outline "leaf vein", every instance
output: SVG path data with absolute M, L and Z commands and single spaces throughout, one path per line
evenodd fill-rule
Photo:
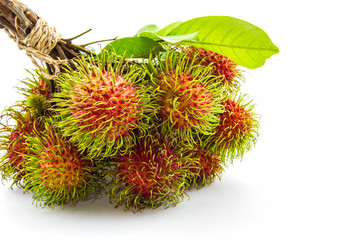
M 277 53 L 280 51 L 276 48 L 269 48 L 251 47 L 239 46 L 227 44 L 213 43 L 208 42 L 204 42 L 198 41 L 196 42 L 186 41 L 187 40 L 181 42 L 186 44 L 193 45 L 207 45 L 219 47 L 232 48 L 242 49 L 247 50 L 253 50 L 264 51 L 268 51 Z

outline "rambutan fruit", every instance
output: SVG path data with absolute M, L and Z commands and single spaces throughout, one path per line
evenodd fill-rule
M 150 101 L 150 90 L 145 84 L 141 84 L 145 77 L 144 72 L 139 66 L 128 63 L 124 59 L 120 58 L 115 62 L 107 63 L 97 59 L 92 59 L 88 60 L 82 59 L 77 61 L 78 69 L 69 71 L 59 77 L 58 84 L 61 90 L 59 93 L 55 93 L 53 100 L 55 106 L 54 110 L 57 114 L 58 122 L 55 124 L 61 129 L 64 136 L 69 138 L 72 143 L 76 144 L 81 152 L 85 152 L 91 157 L 106 157 L 114 155 L 120 151 L 125 153 L 135 142 L 135 138 L 145 132 L 149 127 L 149 123 L 154 110 L 153 105 Z
M 48 120 L 45 124 L 44 131 L 37 132 L 31 136 L 27 137 L 27 146 L 31 149 L 30 153 L 26 155 L 27 161 L 25 165 L 26 173 L 23 179 L 25 190 L 31 193 L 34 193 L 33 198 L 36 203 L 40 203 L 46 206 L 61 205 L 68 203 L 76 204 L 78 200 L 82 200 L 89 194 L 98 191 L 100 186 L 99 173 L 94 161 L 83 155 L 61 135 L 57 131 Z
M 5 151 L 0 161 L 0 173 L 3 180 L 12 181 L 12 185 L 15 184 L 21 187 L 21 181 L 26 173 L 25 167 L 26 161 L 26 155 L 31 154 L 31 148 L 29 148 L 29 144 L 27 137 L 32 135 L 34 132 L 43 128 L 41 120 L 33 116 L 30 111 L 23 106 L 19 106 L 19 109 L 14 108 L 8 108 L 5 113 L 1 117 L 3 121 L 5 119 L 6 123 L 1 123 L 0 136 L 0 150 Z
M 241 72 L 238 68 L 238 65 L 227 57 L 222 55 L 202 48 L 191 47 L 186 49 L 188 55 L 197 59 L 196 62 L 202 65 L 211 66 L 213 75 L 219 77 L 217 81 L 222 81 L 222 83 L 229 85 L 227 86 L 232 86 L 238 84 L 238 80 L 242 80 L 243 76 Z
M 52 94 L 51 91 L 51 85 L 50 80 L 49 80 L 40 72 L 41 71 L 37 69 L 33 72 L 28 71 L 31 75 L 32 77 L 21 81 L 24 86 L 25 84 L 25 87 L 18 89 L 26 96 L 28 96 L 32 94 L 38 94 L 43 96 L 47 98 L 50 98 Z M 44 68 L 43 71 L 47 71 Z
M 45 115 L 45 111 L 50 108 L 50 104 L 47 98 L 44 96 L 40 94 L 33 94 L 29 96 L 28 96 L 26 100 L 26 105 L 30 108 L 34 110 L 38 115 Z
M 212 69 L 195 63 L 193 58 L 189 58 L 186 53 L 171 50 L 167 52 L 165 61 L 158 61 L 150 60 L 148 66 L 150 76 L 155 89 L 154 98 L 159 106 L 158 117 L 167 131 L 173 132 L 177 131 L 185 138 L 191 138 L 191 132 L 195 132 L 207 135 L 212 134 L 214 129 L 219 124 L 219 119 L 218 114 L 223 112 L 222 102 L 225 89 L 218 86 L 220 85 L 209 80 L 213 77 L 211 74 Z
M 246 151 L 250 150 L 255 145 L 258 135 L 259 124 L 258 117 L 253 111 L 254 105 L 251 105 L 251 101 L 249 102 L 245 100 L 245 97 L 240 97 L 237 101 L 230 98 L 224 102 L 225 111 L 220 114 L 220 124 L 217 126 L 215 134 L 206 138 L 205 142 L 208 148 L 220 153 L 221 157 L 229 157 L 233 159 L 237 157 L 242 157 Z
M 46 115 L 46 111 L 50 108 L 50 100 L 52 96 L 51 88 L 51 84 L 49 80 L 45 78 L 45 77 L 39 70 L 35 70 L 34 74 L 30 72 L 33 78 L 27 78 L 21 82 L 26 87 L 19 88 L 20 92 L 26 97 L 25 103 L 28 108 L 32 110 L 37 114 L 41 116 L 42 115 Z
M 183 197 L 187 184 L 186 177 L 188 172 L 187 167 L 187 159 L 178 149 L 174 140 L 168 140 L 161 138 L 157 133 L 156 136 L 148 136 L 139 140 L 137 144 L 129 154 L 121 156 L 117 156 L 112 163 L 113 166 L 106 176 L 111 180 L 106 190 L 110 199 L 115 202 L 117 206 L 121 205 L 124 210 L 138 211 L 147 208 L 156 208 L 162 206 L 168 207 L 177 205 Z
M 209 185 L 217 179 L 220 179 L 224 168 L 223 166 L 224 164 L 222 160 L 218 155 L 211 151 L 207 150 L 199 144 L 193 149 L 189 151 L 190 157 L 191 166 L 189 169 L 189 178 L 190 186 L 194 186 L 200 188 Z

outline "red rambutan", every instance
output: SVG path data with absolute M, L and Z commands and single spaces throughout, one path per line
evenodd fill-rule
M 190 184 L 200 188 L 210 184 L 216 179 L 220 179 L 222 171 L 224 170 L 222 161 L 220 157 L 211 151 L 205 150 L 202 146 L 198 146 L 190 152 L 191 156 L 191 166 L 189 169 L 190 172 L 189 177 Z
M 257 115 L 252 112 L 254 106 L 250 102 L 246 102 L 242 96 L 238 101 L 236 101 L 229 99 L 223 103 L 225 107 L 225 111 L 220 114 L 220 124 L 217 126 L 215 134 L 205 140 L 208 148 L 220 153 L 221 157 L 229 157 L 233 159 L 237 157 L 242 157 L 244 153 L 252 148 L 255 144 L 258 134 L 259 123 Z
M 75 147 L 71 145 L 52 127 L 50 123 L 45 123 L 45 131 L 38 132 L 32 136 L 27 138 L 32 153 L 27 155 L 27 161 L 25 165 L 26 174 L 23 178 L 25 190 L 34 193 L 33 197 L 36 202 L 42 203 L 46 206 L 63 205 L 66 203 L 71 203 L 75 204 L 78 200 L 84 199 L 87 195 L 98 190 L 99 184 L 98 173 L 93 161 L 81 154 Z
M 158 137 L 146 137 L 145 139 L 141 139 L 131 152 L 127 155 L 115 157 L 113 164 L 114 167 L 109 171 L 108 176 L 110 180 L 107 190 L 109 196 L 117 205 L 121 205 L 125 210 L 129 209 L 133 211 L 137 211 L 146 208 L 156 208 L 162 206 L 168 207 L 176 205 L 183 197 L 184 191 L 187 185 L 186 179 L 187 171 L 187 162 L 185 157 L 178 151 L 172 142 L 161 139 Z
M 162 106 L 160 110 L 161 116 L 164 118 L 168 118 L 171 123 L 182 129 L 189 129 L 202 125 L 206 122 L 205 116 L 213 110 L 211 104 L 213 100 L 209 91 L 200 83 L 194 84 L 194 78 L 188 74 L 177 74 L 176 71 L 165 75 L 160 78 L 159 90 L 162 92 L 159 102 Z M 174 106 L 175 100 L 177 104 Z
M 0 150 L 4 150 L 5 152 L 1 159 L 0 164 L 0 172 L 3 179 L 11 180 L 14 182 L 11 184 L 16 184 L 19 186 L 22 179 L 26 172 L 24 168 L 25 168 L 26 159 L 25 155 L 31 154 L 31 150 L 28 146 L 29 142 L 27 141 L 27 137 L 33 134 L 34 132 L 43 128 L 42 124 L 40 119 L 36 119 L 29 111 L 22 106 L 20 106 L 21 110 L 16 110 L 12 108 L 7 109 L 6 114 L 0 116 L 6 118 L 7 124 L 1 124 L 0 137 Z M 10 121 L 14 121 L 13 125 L 8 125 Z
M 224 83 L 229 85 L 229 86 L 233 85 L 237 83 L 237 79 L 243 79 L 241 72 L 238 68 L 237 64 L 228 58 L 220 54 L 207 50 L 201 48 L 191 47 L 186 50 L 189 56 L 196 58 L 199 64 L 212 67 L 212 74 L 215 76 L 220 77 L 219 79 Z
M 77 144 L 78 148 L 90 156 L 96 157 L 100 156 L 105 157 L 114 155 L 119 151 L 125 151 L 133 145 L 135 137 L 134 131 L 144 132 L 148 128 L 149 114 L 154 111 L 144 85 L 135 84 L 144 77 L 138 67 L 134 66 L 130 67 L 126 63 L 117 65 L 114 68 L 109 65 L 105 66 L 98 66 L 93 63 L 88 63 L 83 60 L 80 63 L 81 67 L 75 71 L 70 71 L 66 74 L 62 75 L 59 84 L 62 92 L 56 93 L 53 100 L 57 107 L 55 110 L 58 114 L 58 121 L 57 125 L 62 131 L 65 137 L 69 137 L 70 141 Z
M 211 68 L 194 64 L 193 59 L 190 59 L 186 54 L 175 51 L 169 51 L 165 61 L 155 65 L 151 60 L 148 68 L 156 91 L 155 96 L 156 101 L 159 106 L 159 117 L 163 122 L 167 129 L 176 130 L 188 138 L 193 130 L 206 135 L 211 134 L 219 122 L 218 114 L 223 111 L 221 103 L 223 100 L 223 88 L 219 88 L 218 84 L 210 82 L 211 75 L 210 74 Z

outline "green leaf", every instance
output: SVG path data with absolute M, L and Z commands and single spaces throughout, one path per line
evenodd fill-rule
M 182 43 L 188 45 L 203 48 L 223 55 L 240 65 L 247 68 L 252 69 L 258 68 L 264 64 L 266 59 L 279 52 L 279 50 L 264 31 L 254 25 L 242 20 L 236 18 L 224 16 L 209 16 L 205 17 L 200 17 L 181 23 L 170 32 L 168 36 L 180 35 L 198 32 L 198 42 L 183 40 Z
M 155 41 L 163 41 L 171 43 L 178 43 L 182 41 L 197 41 L 198 39 L 197 32 L 193 33 L 185 34 L 181 35 L 167 36 L 161 36 L 155 33 L 149 32 L 143 32 L 139 34 L 139 36 L 149 38 Z
M 149 25 L 147 25 L 141 28 L 136 34 L 138 36 L 140 33 L 145 32 L 155 32 L 159 31 L 159 29 L 157 25 L 151 24 Z
M 105 46 L 104 50 L 110 51 L 111 53 L 124 56 L 124 58 L 145 58 L 147 57 L 151 54 L 149 53 L 158 52 L 162 50 L 162 46 L 158 43 L 151 39 L 142 37 L 128 37 L 124 38 L 118 39 L 112 42 Z
M 183 22 L 181 21 L 176 22 L 172 23 L 160 30 L 156 32 L 157 35 L 162 36 L 166 36 L 179 25 Z

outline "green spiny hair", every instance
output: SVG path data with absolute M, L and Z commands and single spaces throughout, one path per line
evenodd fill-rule
M 27 137 L 27 146 L 31 149 L 30 153 L 22 155 L 27 159 L 25 166 L 26 173 L 23 178 L 23 183 L 26 191 L 34 194 L 33 198 L 35 202 L 48 206 L 60 205 L 63 206 L 68 203 L 75 204 L 80 200 L 85 199 L 89 194 L 93 194 L 99 191 L 101 184 L 99 171 L 94 161 L 83 155 L 72 145 L 68 143 L 67 139 L 60 135 L 58 131 L 53 126 L 52 120 L 47 120 L 43 131 L 39 131 Z
M 45 111 L 50 108 L 50 105 L 48 100 L 44 95 L 38 94 L 32 94 L 28 96 L 26 100 L 26 104 L 28 107 L 36 112 L 36 114 L 40 115 L 45 115 Z
M 197 141 L 199 134 L 210 135 L 214 133 L 214 130 L 219 123 L 219 114 L 223 112 L 223 107 L 222 103 L 226 90 L 221 83 L 217 83 L 213 81 L 216 76 L 211 75 L 212 71 L 211 66 L 204 66 L 195 62 L 195 57 L 190 57 L 184 52 L 179 51 L 175 49 L 167 52 L 164 61 L 161 56 L 157 56 L 149 60 L 147 67 L 149 76 L 153 85 L 156 90 L 153 95 L 154 101 L 158 104 L 159 108 L 157 116 L 161 123 L 163 133 L 179 134 L 183 139 L 187 139 L 193 142 Z
M 139 136 L 144 135 L 147 130 L 150 126 L 155 110 L 155 106 L 150 100 L 151 89 L 146 85 L 144 71 L 140 64 L 135 64 L 120 57 L 117 58 L 111 57 L 111 61 L 97 58 L 81 59 L 76 61 L 78 68 L 75 70 L 70 69 L 59 77 L 58 84 L 60 88 L 60 92 L 55 94 L 53 101 L 56 107 L 54 110 L 57 114 L 58 121 L 56 124 L 61 130 L 64 136 L 69 138 L 71 142 L 77 145 L 81 152 L 86 154 L 91 157 L 107 157 L 115 155 L 119 152 L 125 153 L 129 148 L 135 144 L 135 139 Z

